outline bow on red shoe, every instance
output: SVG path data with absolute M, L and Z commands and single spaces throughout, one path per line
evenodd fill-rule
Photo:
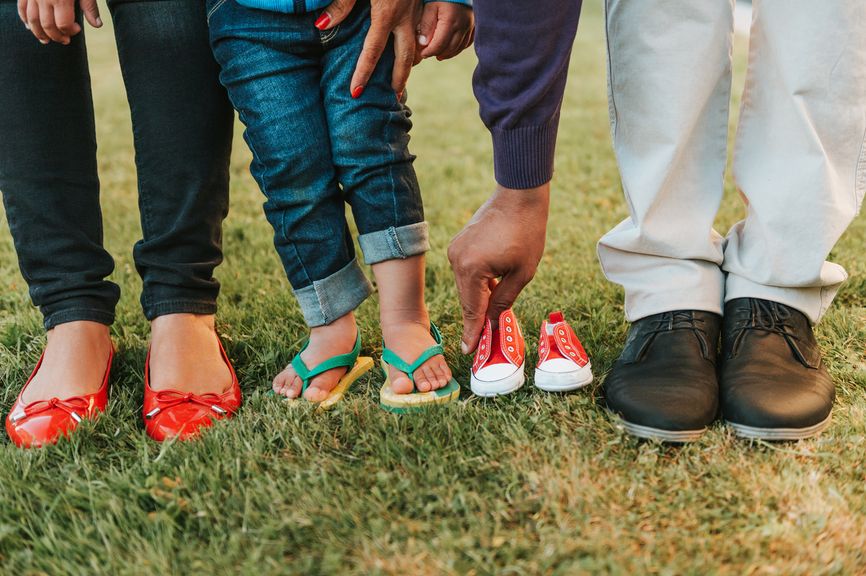
M 229 411 L 220 406 L 221 396 L 214 393 L 209 393 L 198 395 L 191 393 L 185 393 L 175 390 L 161 390 L 156 392 L 155 399 L 158 405 L 153 409 L 145 414 L 146 419 L 152 419 L 164 410 L 187 402 L 194 403 L 209 408 L 216 414 L 220 416 L 226 415 Z
M 62 436 L 69 434 L 83 419 L 92 417 L 106 409 L 108 394 L 108 385 L 114 352 L 112 347 L 101 387 L 94 393 L 61 399 L 55 397 L 26 404 L 21 401 L 24 391 L 33 379 L 41 366 L 44 356 L 39 361 L 15 402 L 6 420 L 6 429 L 9 436 L 17 446 L 24 448 L 37 447 L 54 443 Z
M 82 419 L 81 414 L 86 414 L 89 410 L 91 406 L 91 399 L 81 396 L 76 396 L 61 400 L 61 399 L 54 397 L 48 400 L 37 401 L 24 406 L 22 411 L 18 413 L 10 413 L 9 418 L 13 424 L 17 423 L 24 419 L 47 411 L 56 409 L 67 413 L 76 423 L 80 423 Z
M 223 359 L 230 371 L 232 382 L 228 390 L 220 394 L 214 393 L 197 394 L 171 389 L 155 391 L 150 387 L 149 378 L 150 355 L 148 355 L 145 367 L 145 383 L 143 413 L 145 428 L 148 435 L 155 440 L 162 441 L 171 438 L 184 440 L 196 437 L 202 428 L 212 425 L 214 420 L 232 416 L 241 405 L 241 393 L 237 377 L 221 342 L 219 342 L 220 351 Z

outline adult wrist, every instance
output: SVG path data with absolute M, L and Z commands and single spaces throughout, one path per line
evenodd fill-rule
M 549 201 L 550 187 L 549 182 L 540 186 L 529 188 L 511 188 L 498 184 L 494 194 L 496 204 L 502 205 L 507 204 L 510 208 L 542 210 L 546 212 L 549 206 Z

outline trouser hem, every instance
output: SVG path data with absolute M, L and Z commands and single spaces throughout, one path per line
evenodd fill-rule
M 312 285 L 294 291 L 305 320 L 309 327 L 315 327 L 329 324 L 357 308 L 373 291 L 372 286 L 360 267 L 355 257 L 346 266 L 322 280 L 313 281 Z
M 181 314 L 212 315 L 216 313 L 217 309 L 217 304 L 212 301 L 190 300 L 170 300 L 151 304 L 143 308 L 144 314 L 147 320 L 151 321 L 160 316 L 172 314 Z
M 360 235 L 358 239 L 366 264 L 371 265 L 388 260 L 403 259 L 424 253 L 429 250 L 429 227 L 427 222 L 419 222 L 413 224 L 396 227 L 390 227 L 384 230 L 372 232 Z
M 725 298 L 725 302 L 740 298 L 757 298 L 783 304 L 802 312 L 813 325 L 819 322 L 830 306 L 841 284 L 832 286 L 800 287 L 791 287 L 769 286 L 759 284 L 738 275 L 728 274 Z
M 68 308 L 50 313 L 44 317 L 43 325 L 46 331 L 52 329 L 61 324 L 79 321 L 90 321 L 100 323 L 109 326 L 113 324 L 115 317 L 114 312 L 96 308 L 86 308 L 76 307 L 74 308 Z
M 708 287 L 703 291 L 692 289 L 685 291 L 674 291 L 626 297 L 626 314 L 628 322 L 634 322 L 655 314 L 680 310 L 693 310 L 723 315 L 723 295 L 717 287 Z

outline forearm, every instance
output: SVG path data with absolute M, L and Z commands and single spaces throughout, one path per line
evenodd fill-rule
M 500 0 L 475 0 L 476 28 L 475 46 L 479 61 L 473 81 L 482 119 L 490 131 L 493 138 L 495 178 L 501 186 L 514 189 L 528 189 L 543 185 L 551 179 L 561 103 L 566 82 L 570 56 L 580 14 L 581 0 L 523 0 L 507 2 Z

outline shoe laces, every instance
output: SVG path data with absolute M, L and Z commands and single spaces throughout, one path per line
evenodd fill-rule
M 753 298 L 750 302 L 750 312 L 748 316 L 738 320 L 733 329 L 733 351 L 737 352 L 746 334 L 751 331 L 759 331 L 781 335 L 787 340 L 801 340 L 793 333 L 793 327 L 790 323 L 793 316 L 789 308 L 779 303 Z
M 679 310 L 664 313 L 660 315 L 658 319 L 654 320 L 653 328 L 648 333 L 653 334 L 678 330 L 688 330 L 704 332 L 704 320 L 695 316 L 694 311 L 686 310 Z
M 658 334 L 679 331 L 686 331 L 691 332 L 698 342 L 701 348 L 703 356 L 707 359 L 711 359 L 711 347 L 705 327 L 706 322 L 703 318 L 697 317 L 694 310 L 676 310 L 662 313 L 652 320 L 652 325 L 646 332 L 641 335 L 642 342 L 636 355 L 638 360 L 644 357 Z

